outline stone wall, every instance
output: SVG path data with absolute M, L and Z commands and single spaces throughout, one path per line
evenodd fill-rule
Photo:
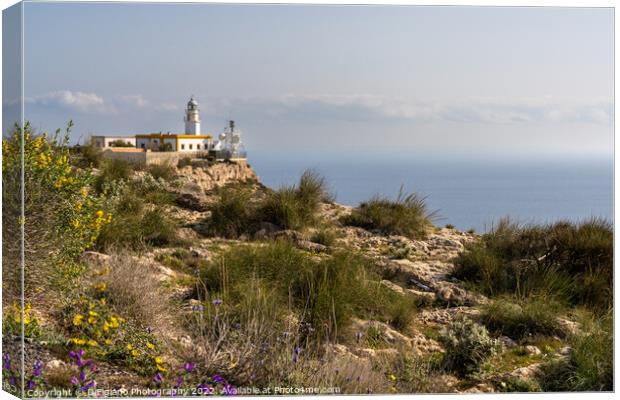
M 109 150 L 102 153 L 104 158 L 124 160 L 133 164 L 142 165 L 163 164 L 167 164 L 176 166 L 180 157 L 178 152 L 162 152 L 140 151 L 113 151 Z M 183 154 L 184 157 L 189 155 Z

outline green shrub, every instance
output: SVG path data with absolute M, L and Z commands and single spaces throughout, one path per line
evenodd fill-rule
M 313 335 L 303 334 L 316 339 L 328 337 L 333 338 L 349 321 L 352 316 L 368 317 L 385 320 L 399 326 L 408 324 L 415 309 L 412 302 L 406 303 L 409 299 L 391 291 L 380 284 L 380 278 L 374 265 L 369 259 L 343 252 L 336 253 L 332 256 L 318 260 L 313 259 L 295 248 L 287 241 L 275 241 L 259 246 L 237 246 L 224 253 L 221 259 L 213 260 L 201 272 L 202 290 L 214 296 L 220 296 L 230 303 L 243 296 L 245 288 L 242 284 L 250 279 L 271 288 L 271 300 L 285 308 L 290 307 L 298 315 L 298 319 L 312 328 Z
M 103 227 L 97 239 L 96 246 L 103 251 L 115 248 L 122 248 L 139 249 L 146 245 L 160 246 L 178 244 L 182 244 L 178 238 L 176 232 L 179 225 L 178 222 L 169 217 L 165 211 L 158 205 L 149 204 L 145 207 L 145 199 L 133 188 L 123 186 L 118 196 L 110 199 L 113 217 L 110 223 Z
M 300 230 L 306 227 L 315 225 L 318 221 L 318 213 L 321 201 L 330 201 L 332 198 L 328 191 L 326 183 L 323 177 L 311 170 L 308 170 L 303 173 L 297 186 L 284 186 L 275 191 L 269 193 L 261 205 L 257 216 L 261 221 L 270 222 L 284 229 L 291 229 Z
M 94 186 L 99 193 L 103 191 L 105 185 L 117 181 L 128 181 L 133 171 L 132 165 L 127 161 L 119 159 L 107 159 L 102 162 L 102 168 L 95 180 Z
M 613 391 L 613 320 L 611 312 L 595 323 L 585 332 L 571 337 L 569 341 L 571 348 L 568 358 L 550 361 L 542 366 L 539 380 L 544 391 Z
M 109 146 L 112 147 L 119 147 L 126 148 L 135 147 L 134 145 L 124 140 L 119 139 L 111 142 L 110 142 Z
M 152 164 L 147 167 L 147 171 L 156 179 L 162 179 L 166 181 L 170 181 L 175 175 L 175 168 L 170 165 L 166 164 Z
M 497 352 L 498 348 L 497 342 L 489 337 L 488 333 L 485 327 L 474 322 L 467 318 L 463 318 L 454 321 L 446 328 L 441 331 L 439 338 L 445 349 L 444 360 L 444 364 L 447 369 L 461 376 L 468 376 L 478 371 L 481 364 Z
M 333 245 L 337 237 L 336 232 L 332 229 L 327 228 L 323 228 L 318 230 L 311 236 L 310 240 L 315 243 L 321 244 L 325 246 L 329 247 Z
M 505 381 L 501 382 L 497 387 L 500 392 L 526 393 L 535 392 L 541 392 L 541 387 L 537 382 L 533 380 L 528 380 L 512 377 Z
M 77 167 L 84 168 L 99 168 L 101 164 L 103 159 L 101 150 L 92 144 L 85 144 L 83 145 L 77 145 L 71 149 L 70 153 L 71 155 L 71 164 Z
M 395 201 L 384 197 L 376 196 L 366 202 L 361 203 L 351 214 L 342 218 L 342 222 L 347 225 L 356 226 L 366 229 L 378 231 L 384 234 L 402 235 L 412 238 L 424 238 L 428 228 L 432 225 L 431 221 L 436 213 L 428 213 L 424 198 L 423 198 L 414 193 L 406 194 L 401 186 L 401 188 Z
M 210 208 L 211 216 L 207 223 L 207 230 L 210 235 L 220 236 L 227 238 L 236 238 L 244 233 L 249 232 L 254 224 L 255 212 L 255 208 L 251 203 L 252 193 L 244 188 L 232 187 L 225 187 L 217 191 L 218 199 Z
M 563 331 L 557 321 L 557 316 L 561 309 L 557 304 L 549 299 L 544 298 L 540 299 L 534 299 L 518 304 L 512 303 L 505 299 L 493 301 L 483 307 L 482 312 L 482 323 L 492 332 L 498 335 L 505 335 L 515 339 L 522 339 L 532 335 L 563 335 Z
M 553 224 L 521 226 L 505 218 L 490 232 L 482 236 L 482 241 L 467 245 L 467 251 L 462 253 L 455 262 L 454 275 L 458 278 L 474 284 L 483 292 L 490 295 L 513 294 L 521 298 L 536 294 L 561 298 L 573 304 L 584 304 L 599 310 L 606 310 L 611 303 L 613 254 L 613 233 L 610 223 L 598 219 L 594 219 L 579 223 L 559 222 Z
M 180 159 L 179 160 L 177 166 L 178 168 L 182 168 L 187 166 L 191 166 L 192 164 L 192 159 L 189 157 L 184 157 Z

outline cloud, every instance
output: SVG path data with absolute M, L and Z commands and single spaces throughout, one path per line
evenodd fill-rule
M 113 112 L 114 108 L 106 103 L 102 97 L 94 93 L 89 93 L 77 91 L 59 90 L 31 97 L 25 99 L 25 103 L 41 106 L 66 108 L 82 112 Z
M 131 107 L 142 108 L 148 107 L 150 103 L 146 100 L 144 96 L 140 94 L 130 94 L 128 95 L 119 95 L 118 98 L 119 102 Z
M 341 95 L 329 94 L 307 95 L 288 94 L 283 96 L 260 97 L 216 97 L 198 96 L 202 113 L 216 118 L 233 117 L 251 119 L 285 119 L 301 123 L 311 121 L 316 123 L 342 121 L 360 122 L 379 121 L 394 121 L 418 123 L 446 122 L 476 124 L 501 124 L 506 125 L 552 123 L 583 123 L 603 125 L 611 125 L 613 121 L 613 100 L 608 98 L 578 99 L 555 98 L 551 96 L 524 98 L 476 97 L 461 99 L 408 99 L 366 94 Z M 127 113 L 139 109 L 145 112 L 163 113 L 177 113 L 182 111 L 184 103 L 165 99 L 151 100 L 140 94 L 119 94 L 108 100 L 97 94 L 77 91 L 60 90 L 27 98 L 26 103 L 46 107 L 60 107 L 84 113 L 101 113 L 114 114 Z
M 529 98 L 476 98 L 441 100 L 411 100 L 366 94 L 352 95 L 289 95 L 275 97 L 261 97 L 230 99 L 208 99 L 201 109 L 213 115 L 224 115 L 235 114 L 243 116 L 283 118 L 295 120 L 334 121 L 363 121 L 379 120 L 406 121 L 424 123 L 442 121 L 446 122 L 496 124 L 559 123 L 585 123 L 611 125 L 613 118 L 613 99 L 558 99 L 551 97 Z

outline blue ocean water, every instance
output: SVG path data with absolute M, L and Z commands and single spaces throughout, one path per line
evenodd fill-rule
M 312 168 L 324 175 L 340 203 L 355 205 L 375 194 L 381 194 L 394 198 L 402 184 L 406 191 L 414 191 L 426 197 L 429 209 L 438 211 L 437 225 L 452 224 L 462 230 L 473 228 L 480 232 L 486 231 L 502 217 L 508 216 L 522 222 L 550 222 L 563 219 L 576 221 L 591 217 L 603 217 L 613 222 L 613 160 L 484 160 L 424 160 L 330 159 L 320 160 L 302 157 L 296 159 L 257 155 L 249 159 L 264 185 L 275 188 L 285 183 L 295 183 L 305 168 Z

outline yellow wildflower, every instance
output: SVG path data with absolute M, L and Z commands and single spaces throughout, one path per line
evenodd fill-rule
M 139 352 L 136 350 L 132 350 L 131 352 L 132 356 L 136 357 L 139 356 Z
M 166 372 L 168 370 L 162 366 L 158 364 L 157 367 L 156 365 L 158 371 L 162 372 Z
M 130 344 L 126 344 L 128 345 L 126 346 L 127 350 L 132 350 L 133 348 L 134 347 Z
M 98 283 L 100 284 L 95 285 L 95 288 L 100 291 L 105 291 L 107 286 L 105 282 Z
M 98 346 L 98 345 L 97 341 L 90 339 L 92 340 L 88 340 L 88 345 L 92 347 L 94 347 Z
M 157 356 L 154 359 L 156 364 L 161 364 L 163 363 L 163 359 L 161 357 Z
M 87 197 L 88 192 L 88 188 L 86 187 L 82 187 L 80 190 L 80 194 L 85 197 L 86 195 Z
M 94 311 L 90 310 L 88 311 L 90 312 L 88 312 L 90 316 L 96 316 L 94 317 L 98 316 L 98 313 Z
M 88 321 L 89 325 L 90 323 L 91 325 L 96 323 L 97 319 L 97 318 L 93 316 L 89 316 Z
M 102 218 L 104 214 L 105 213 L 101 210 L 99 210 L 96 212 L 96 216 L 99 218 Z
M 147 342 L 146 345 L 146 347 L 150 349 L 154 349 L 155 347 L 155 345 L 149 342 Z
M 109 339 L 105 339 L 104 342 L 106 345 L 111 345 L 112 343 L 113 342 Z
M 112 328 L 118 328 L 119 324 L 119 320 L 115 317 L 114 316 L 110 317 L 109 327 Z
M 73 219 L 71 223 L 74 228 L 76 229 L 80 227 L 80 221 L 77 219 Z
M 396 377 L 392 374 L 391 373 L 388 377 L 391 381 L 395 381 L 396 379 Z
M 73 319 L 73 325 L 77 326 L 81 325 L 82 321 L 84 317 L 82 314 L 76 314 Z

